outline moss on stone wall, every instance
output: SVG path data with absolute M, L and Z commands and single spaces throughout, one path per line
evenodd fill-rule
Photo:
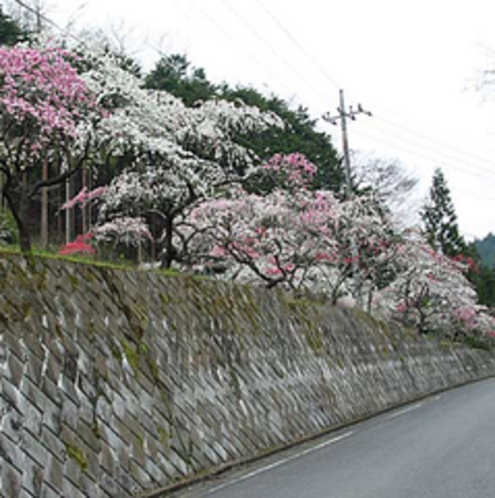
M 154 486 L 170 484 L 232 462 L 249 458 L 331 428 L 454 385 L 495 373 L 494 358 L 487 353 L 438 342 L 375 320 L 365 314 L 331 307 L 326 303 L 294 298 L 286 294 L 185 276 L 164 276 L 149 272 L 129 271 L 81 263 L 69 263 L 56 259 L 24 258 L 0 253 L 0 318 L 1 368 L 0 425 L 11 431 L 5 441 L 19 441 L 19 449 L 12 449 L 0 482 L 0 489 L 8 489 L 7 496 L 16 497 L 15 490 L 28 486 L 29 470 L 23 471 L 22 455 L 37 463 L 45 475 L 47 493 L 118 496 L 129 497 Z M 63 458 L 76 462 L 79 472 L 75 471 Z

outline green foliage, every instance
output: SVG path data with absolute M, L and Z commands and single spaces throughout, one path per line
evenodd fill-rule
M 490 268 L 495 269 L 495 234 L 489 233 L 484 239 L 475 241 L 475 246 L 480 256 L 482 263 Z
M 0 8 L 0 45 L 14 45 L 19 42 L 27 40 L 27 33 L 14 21 L 10 17 L 3 13 L 1 5 Z
M 495 268 L 490 268 L 487 266 L 483 265 L 480 270 L 476 278 L 475 283 L 480 303 L 495 308 Z
M 474 263 L 468 273 L 467 277 L 474 287 L 477 293 L 478 299 L 480 304 L 493 308 L 495 308 L 495 266 L 491 267 L 485 263 L 486 259 L 483 259 L 478 248 L 479 241 L 476 241 L 468 245 L 465 255 L 471 258 Z M 489 234 L 488 238 L 494 235 Z
M 146 87 L 150 89 L 164 90 L 177 97 L 182 99 L 187 106 L 192 106 L 195 102 L 212 98 L 216 93 L 216 87 L 206 79 L 205 70 L 193 68 L 185 56 L 177 54 L 165 55 L 157 62 L 155 68 L 146 76 Z
M 18 243 L 18 237 L 17 226 L 15 222 L 14 218 L 11 212 L 7 209 L 0 206 L 0 244 L 8 244 L 10 245 Z
M 454 207 L 446 180 L 441 169 L 437 169 L 434 174 L 428 198 L 421 212 L 421 216 L 429 244 L 438 252 L 451 257 L 465 253 L 466 249 L 466 244 L 462 236 L 460 235 Z

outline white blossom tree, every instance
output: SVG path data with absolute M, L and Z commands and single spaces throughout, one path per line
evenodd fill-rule
M 108 112 L 99 129 L 99 145 L 108 157 L 126 158 L 127 168 L 112 181 L 102 198 L 101 223 L 120 217 L 139 217 L 149 221 L 154 216 L 163 232 L 157 236 L 162 243 L 162 264 L 168 268 L 178 253 L 172 245 L 175 220 L 182 214 L 185 208 L 198 200 L 212 195 L 218 186 L 237 180 L 249 173 L 256 159 L 251 151 L 234 140 L 234 134 L 241 132 L 252 133 L 261 132 L 272 126 L 283 126 L 282 120 L 272 113 L 264 113 L 256 108 L 219 100 L 202 102 L 193 108 L 187 108 L 180 100 L 165 92 L 145 89 L 140 78 L 123 68 L 119 57 L 107 51 L 89 51 L 85 47 L 82 54 L 88 69 L 82 74 L 88 86 Z

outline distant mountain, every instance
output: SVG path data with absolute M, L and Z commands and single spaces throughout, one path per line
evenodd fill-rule
M 484 239 L 475 241 L 475 245 L 483 263 L 488 266 L 495 269 L 495 234 L 489 233 Z

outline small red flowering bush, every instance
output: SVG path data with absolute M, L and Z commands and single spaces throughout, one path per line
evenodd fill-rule
M 68 255 L 90 255 L 92 256 L 96 254 L 95 250 L 89 243 L 91 236 L 90 234 L 86 234 L 77 236 L 75 240 L 66 244 L 59 250 L 58 254 L 67 256 Z

